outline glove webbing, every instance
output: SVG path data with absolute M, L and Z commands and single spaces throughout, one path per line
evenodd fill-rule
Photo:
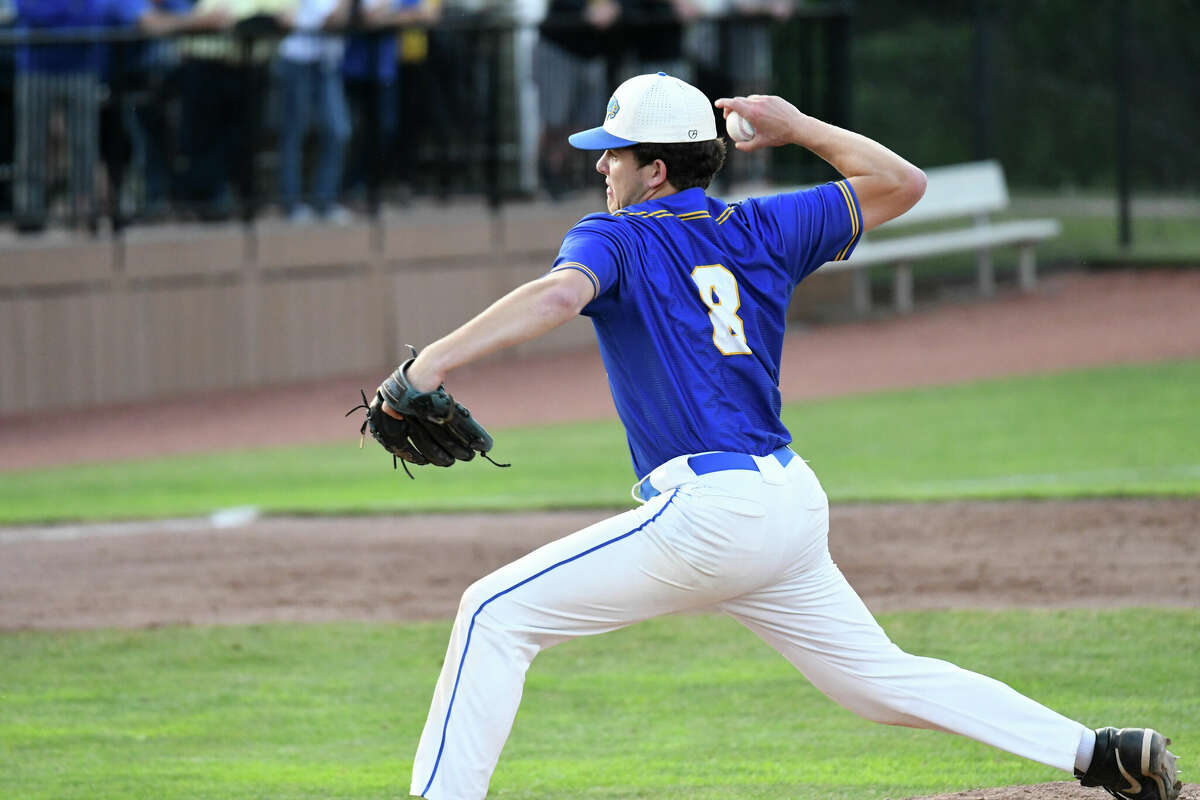
M 360 428 L 360 449 L 362 449 L 365 441 L 365 433 L 370 421 L 371 409 L 364 390 L 360 389 L 362 402 L 349 410 L 344 414 L 345 418 L 361 408 L 365 410 L 367 417 Z M 410 479 L 415 480 L 415 476 L 411 473 L 406 463 L 393 454 L 393 468 L 396 469 L 398 461 Z M 497 462 L 486 453 L 480 452 L 480 456 L 497 467 L 504 468 L 510 468 L 512 463 L 503 463 Z M 381 410 L 380 413 L 386 413 Z

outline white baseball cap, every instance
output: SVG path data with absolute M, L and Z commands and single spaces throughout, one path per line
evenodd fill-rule
M 660 72 L 632 77 L 616 88 L 609 101 L 606 116 L 602 126 L 573 134 L 569 138 L 570 144 L 578 149 L 591 150 L 617 149 L 640 143 L 676 143 L 715 140 L 717 136 L 713 105 L 700 90 L 677 78 Z

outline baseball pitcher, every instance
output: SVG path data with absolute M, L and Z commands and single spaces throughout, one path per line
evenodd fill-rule
M 731 615 L 776 649 L 828 697 L 872 721 L 953 732 L 1075 774 L 1085 786 L 1099 786 L 1126 800 L 1176 800 L 1180 791 L 1175 761 L 1162 734 L 1146 728 L 1090 728 L 1028 699 L 1005 684 L 942 661 L 910 655 L 891 642 L 829 557 L 827 496 L 780 420 L 779 372 L 786 311 L 795 285 L 827 261 L 847 259 L 864 232 L 907 211 L 922 195 L 926 180 L 920 170 L 875 141 L 807 116 L 779 97 L 758 95 L 716 100 L 715 107 L 746 120 L 738 150 L 803 146 L 831 164 L 844 178 L 812 189 L 726 204 L 704 193 L 725 159 L 725 143 L 716 136 L 714 106 L 697 88 L 660 72 L 634 77 L 616 88 L 601 126 L 569 137 L 575 147 L 600 153 L 595 169 L 604 176 L 608 213 L 589 214 L 568 231 L 550 272 L 508 294 L 457 330 L 428 346 L 383 387 L 372 405 L 394 420 L 438 404 L 449 412 L 454 404 L 436 394 L 452 369 L 535 337 L 583 313 L 592 320 L 638 480 L 631 491 L 639 506 L 542 547 L 476 582 L 464 593 L 415 759 L 411 794 L 441 800 L 483 798 L 519 705 L 526 670 L 539 651 L 573 637 L 605 633 L 657 615 L 704 608 Z M 459 437 L 467 451 L 486 452 L 491 440 L 471 429 Z

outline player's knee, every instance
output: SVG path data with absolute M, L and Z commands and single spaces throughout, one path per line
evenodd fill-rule
M 468 587 L 461 596 L 458 613 L 459 617 L 469 619 L 481 616 L 484 611 L 490 616 L 499 616 L 500 605 L 511 605 L 504 601 L 513 587 L 511 581 L 499 573 L 492 573 L 477 580 Z
M 467 588 L 461 596 L 457 615 L 461 618 L 465 617 L 469 619 L 475 615 L 496 595 L 496 591 L 491 587 L 487 577 L 476 581 Z

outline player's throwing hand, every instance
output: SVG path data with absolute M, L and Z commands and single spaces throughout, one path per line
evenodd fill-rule
M 807 117 L 791 103 L 778 96 L 752 95 L 744 97 L 720 98 L 713 105 L 722 110 L 726 120 L 734 111 L 752 125 L 755 132 L 753 137 L 746 141 L 734 141 L 735 147 L 743 152 L 750 152 L 761 148 L 797 144 Z

